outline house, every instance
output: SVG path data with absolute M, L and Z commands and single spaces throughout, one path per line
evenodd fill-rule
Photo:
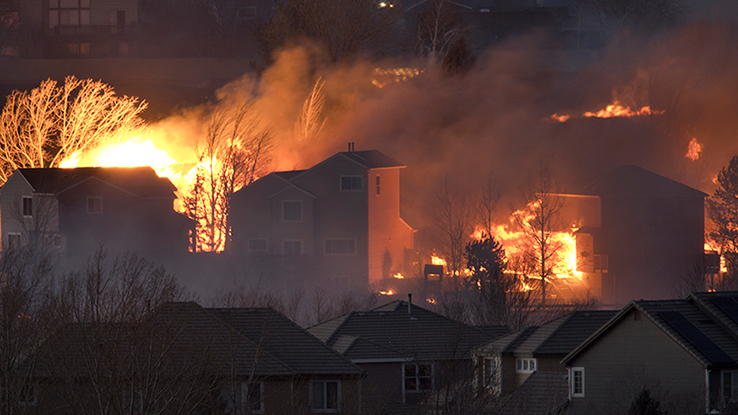
M 25 0 L 15 3 L 13 7 L 3 10 L 3 30 L 7 36 L 3 38 L 2 55 L 19 56 L 33 58 L 102 57 L 129 57 L 135 55 L 138 45 L 138 40 L 135 29 L 138 21 L 138 0 Z
M 42 246 L 49 251 L 70 258 L 85 258 L 101 246 L 112 252 L 137 251 L 153 257 L 187 252 L 190 221 L 173 210 L 176 189 L 168 179 L 159 177 L 151 167 L 116 168 L 93 167 L 68 169 L 57 168 L 17 169 L 1 189 L 0 212 L 3 248 L 29 245 Z
M 646 300 L 632 301 L 614 317 L 568 354 L 562 361 L 568 370 L 569 388 L 568 414 L 626 413 L 634 398 L 644 390 L 660 402 L 661 408 L 671 414 L 733 413 L 738 402 L 738 292 L 691 293 L 686 299 L 652 301 Z
M 539 326 L 533 326 L 509 334 L 474 349 L 473 353 L 477 361 L 478 375 L 478 385 L 482 393 L 489 393 L 503 398 L 496 409 L 500 413 L 553 413 L 561 408 L 567 401 L 567 368 L 560 364 L 560 360 L 598 329 L 617 313 L 616 311 L 593 310 L 591 311 L 574 311 Z
M 307 329 L 327 345 L 366 371 L 367 376 L 362 387 L 366 401 L 378 406 L 369 409 L 391 414 L 412 412 L 416 405 L 424 401 L 435 392 L 442 390 L 452 390 L 455 383 L 473 381 L 474 366 L 470 352 L 472 347 L 487 342 L 508 332 L 509 328 L 502 326 L 488 327 L 484 330 L 457 322 L 406 301 L 397 300 L 365 312 L 353 312 Z M 460 399 L 465 399 L 472 395 L 467 393 Z
M 295 283 L 311 282 L 333 287 L 342 291 L 358 289 L 363 290 L 395 273 L 404 271 L 405 251 L 413 247 L 413 229 L 400 218 L 400 169 L 406 167 L 378 151 L 353 151 L 352 144 L 349 151 L 341 152 L 306 170 L 289 171 L 272 173 L 233 194 L 230 216 L 233 240 L 230 250 L 233 255 L 242 255 L 256 272 Z
M 283 315 L 271 308 L 204 308 L 193 302 L 166 303 L 137 322 L 70 323 L 59 330 L 28 359 L 23 375 L 35 380 L 23 399 L 38 412 L 66 413 L 95 412 L 101 409 L 108 413 L 183 413 L 265 414 L 360 413 L 362 370 L 335 352 Z

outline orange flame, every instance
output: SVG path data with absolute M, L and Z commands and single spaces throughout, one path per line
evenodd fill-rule
M 394 292 L 391 288 L 390 290 L 384 291 L 380 291 L 379 294 L 381 295 L 385 295 L 389 296 L 394 295 Z
M 410 68 L 404 68 L 400 67 L 398 68 L 385 69 L 379 68 L 375 68 L 373 72 L 375 77 L 372 81 L 372 84 L 378 88 L 382 88 L 388 84 L 393 83 L 404 82 L 424 72 L 424 69 Z
M 605 108 L 595 112 L 586 111 L 579 117 L 596 118 L 618 118 L 622 117 L 626 118 L 656 114 L 663 114 L 664 111 L 655 111 L 650 108 L 650 106 L 645 106 L 635 110 L 623 105 L 617 100 L 605 107 Z M 559 123 L 563 123 L 576 116 L 564 114 L 553 114 L 548 118 Z
M 396 279 L 403 279 L 405 278 L 403 274 L 399 273 L 397 273 L 392 276 Z
M 696 138 L 693 137 L 690 141 L 688 145 L 688 149 L 686 155 L 685 153 L 685 158 L 695 161 L 699 159 L 701 155 L 702 149 L 702 144 L 699 143 Z
M 431 256 L 431 261 L 432 265 L 439 265 L 446 266 L 447 264 L 447 262 L 442 258 L 438 256 L 434 255 Z

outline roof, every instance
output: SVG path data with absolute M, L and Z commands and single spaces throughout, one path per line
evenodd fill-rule
M 355 161 L 369 169 L 382 168 L 402 167 L 406 167 L 405 165 L 376 150 L 369 150 L 367 151 L 360 151 L 344 152 L 338 153 Z
M 110 360 L 125 365 L 132 355 L 145 360 L 152 350 L 162 355 L 167 352 L 167 362 L 173 363 L 167 370 L 178 371 L 188 367 L 207 364 L 210 369 L 222 374 L 233 374 L 240 377 L 263 376 L 330 375 L 363 375 L 362 370 L 274 309 L 260 308 L 206 309 L 193 302 L 174 302 L 165 304 L 147 319 L 153 326 L 108 323 L 95 325 L 80 323 L 67 324 L 52 337 L 41 350 L 41 362 L 52 362 L 44 366 L 48 377 L 63 364 L 63 370 L 83 376 L 94 369 L 94 353 L 108 353 L 121 359 Z M 147 341 L 140 350 L 131 350 L 137 345 L 130 339 L 142 335 L 156 337 L 156 346 L 150 349 Z M 98 343 L 107 349 L 101 350 L 94 348 Z
M 595 311 L 574 311 L 539 326 L 529 327 L 500 338 L 477 349 L 476 353 L 495 354 L 505 354 L 526 355 L 541 357 L 548 355 L 557 356 L 564 356 L 570 352 L 618 313 L 617 311 L 601 310 Z
M 625 165 L 611 171 L 603 176 L 600 180 L 585 188 L 584 193 L 602 197 L 619 198 L 629 197 L 648 198 L 665 197 L 676 198 L 680 197 L 693 198 L 702 198 L 708 196 L 705 193 L 673 180 L 634 165 Z
M 511 394 L 507 396 L 501 404 L 494 409 L 493 414 L 557 414 L 562 413 L 568 402 L 568 382 L 566 378 L 566 373 L 560 372 L 554 372 L 536 371 L 529 376 L 522 385 Z
M 168 197 L 174 197 L 175 187 L 168 178 L 160 178 L 152 168 L 148 166 L 142 167 L 92 167 L 70 168 L 44 168 L 22 169 L 17 170 L 29 183 L 35 192 L 55 194 L 63 192 L 90 179 L 96 179 L 143 198 Z
M 411 305 L 411 313 L 408 313 L 408 302 L 397 300 L 365 312 L 353 312 L 322 324 L 311 327 L 307 330 L 325 340 L 326 344 L 337 350 L 341 350 L 344 356 L 357 363 L 373 361 L 430 360 L 461 359 L 470 358 L 469 350 L 476 345 L 493 340 L 496 333 L 505 333 L 509 331 L 506 327 L 488 328 L 482 330 L 452 320 L 416 305 Z
M 593 334 L 563 359 L 561 363 L 567 363 L 607 333 L 616 323 L 624 318 L 631 310 L 637 310 L 698 361 L 706 367 L 717 366 L 733 366 L 738 364 L 738 326 L 735 319 L 738 319 L 738 292 L 725 292 L 721 293 L 693 293 L 685 299 L 650 301 L 646 300 L 634 301 L 627 305 L 612 319 Z

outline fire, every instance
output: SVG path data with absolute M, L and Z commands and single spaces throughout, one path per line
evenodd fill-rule
M 619 101 L 615 100 L 612 104 L 607 105 L 605 108 L 595 112 L 586 111 L 579 117 L 594 118 L 627 118 L 657 114 L 663 114 L 664 111 L 653 111 L 650 106 L 644 106 L 639 109 L 634 110 L 627 106 L 622 105 Z M 553 114 L 548 118 L 559 123 L 563 123 L 576 116 L 568 115 Z
M 385 295 L 390 296 L 395 294 L 393 290 L 391 288 L 390 290 L 384 291 L 379 291 L 380 296 L 381 295 Z
M 432 265 L 439 265 L 446 266 L 447 264 L 447 262 L 442 258 L 438 256 L 434 255 L 431 256 L 431 261 Z
M 381 89 L 386 85 L 393 82 L 397 83 L 406 81 L 424 72 L 424 69 L 410 68 L 401 68 L 393 68 L 389 69 L 375 68 L 373 72 L 375 77 L 372 81 L 372 84 Z
M 403 274 L 399 273 L 397 273 L 392 276 L 396 279 L 403 279 L 405 278 Z
M 688 149 L 686 155 L 685 153 L 685 158 L 695 161 L 699 159 L 701 155 L 702 149 L 702 144 L 699 143 L 696 138 L 693 137 L 690 141 L 688 145 Z

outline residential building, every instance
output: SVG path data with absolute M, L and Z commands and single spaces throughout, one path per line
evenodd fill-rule
M 562 359 L 568 370 L 569 398 L 568 414 L 617 413 L 627 412 L 634 398 L 644 390 L 660 402 L 660 409 L 670 414 L 729 413 L 738 407 L 738 303 L 738 292 L 691 293 L 686 299 L 653 301 L 641 300 L 631 302 L 614 317 Z
M 405 166 L 378 151 L 351 151 L 339 153 L 306 170 L 274 172 L 235 193 L 232 199 L 230 220 L 232 227 L 233 243 L 230 250 L 233 255 L 243 256 L 256 273 L 295 283 L 313 283 L 333 287 L 342 291 L 366 288 L 404 270 L 405 252 L 413 247 L 413 229 L 400 218 L 400 170 Z
M 158 177 L 151 167 L 115 168 L 94 167 L 67 169 L 59 168 L 17 169 L 0 190 L 0 220 L 2 227 L 3 248 L 34 245 L 71 259 L 84 259 L 102 246 L 114 253 L 126 251 L 139 252 L 148 257 L 161 256 L 187 252 L 189 230 L 193 227 L 189 219 L 173 211 L 176 187 L 167 179 Z
M 362 388 L 368 406 L 370 401 L 375 406 L 367 409 L 392 414 L 412 412 L 416 406 L 440 390 L 453 391 L 456 384 L 468 385 L 456 390 L 463 393 L 452 395 L 459 400 L 470 399 L 474 392 L 469 385 L 473 382 L 474 366 L 470 352 L 473 346 L 485 343 L 510 331 L 504 326 L 487 327 L 483 330 L 457 322 L 406 301 L 397 300 L 365 312 L 353 312 L 307 329 L 327 345 L 366 371 L 367 375 Z M 444 394 L 446 400 L 450 401 L 449 395 Z
M 23 375 L 35 380 L 26 399 L 38 412 L 73 413 L 102 409 L 119 413 L 176 413 L 273 414 L 360 413 L 362 370 L 335 352 L 283 315 L 271 308 L 204 308 L 193 302 L 167 303 L 135 322 L 89 322 L 68 324 L 52 335 L 24 365 Z
M 563 358 L 617 313 L 617 311 L 590 310 L 592 311 L 574 311 L 539 326 L 532 326 L 509 334 L 474 349 L 473 353 L 477 359 L 478 377 L 477 384 L 480 392 L 502 397 L 495 413 L 529 413 L 544 414 L 555 413 L 563 408 L 567 401 L 567 369 L 559 362 Z

